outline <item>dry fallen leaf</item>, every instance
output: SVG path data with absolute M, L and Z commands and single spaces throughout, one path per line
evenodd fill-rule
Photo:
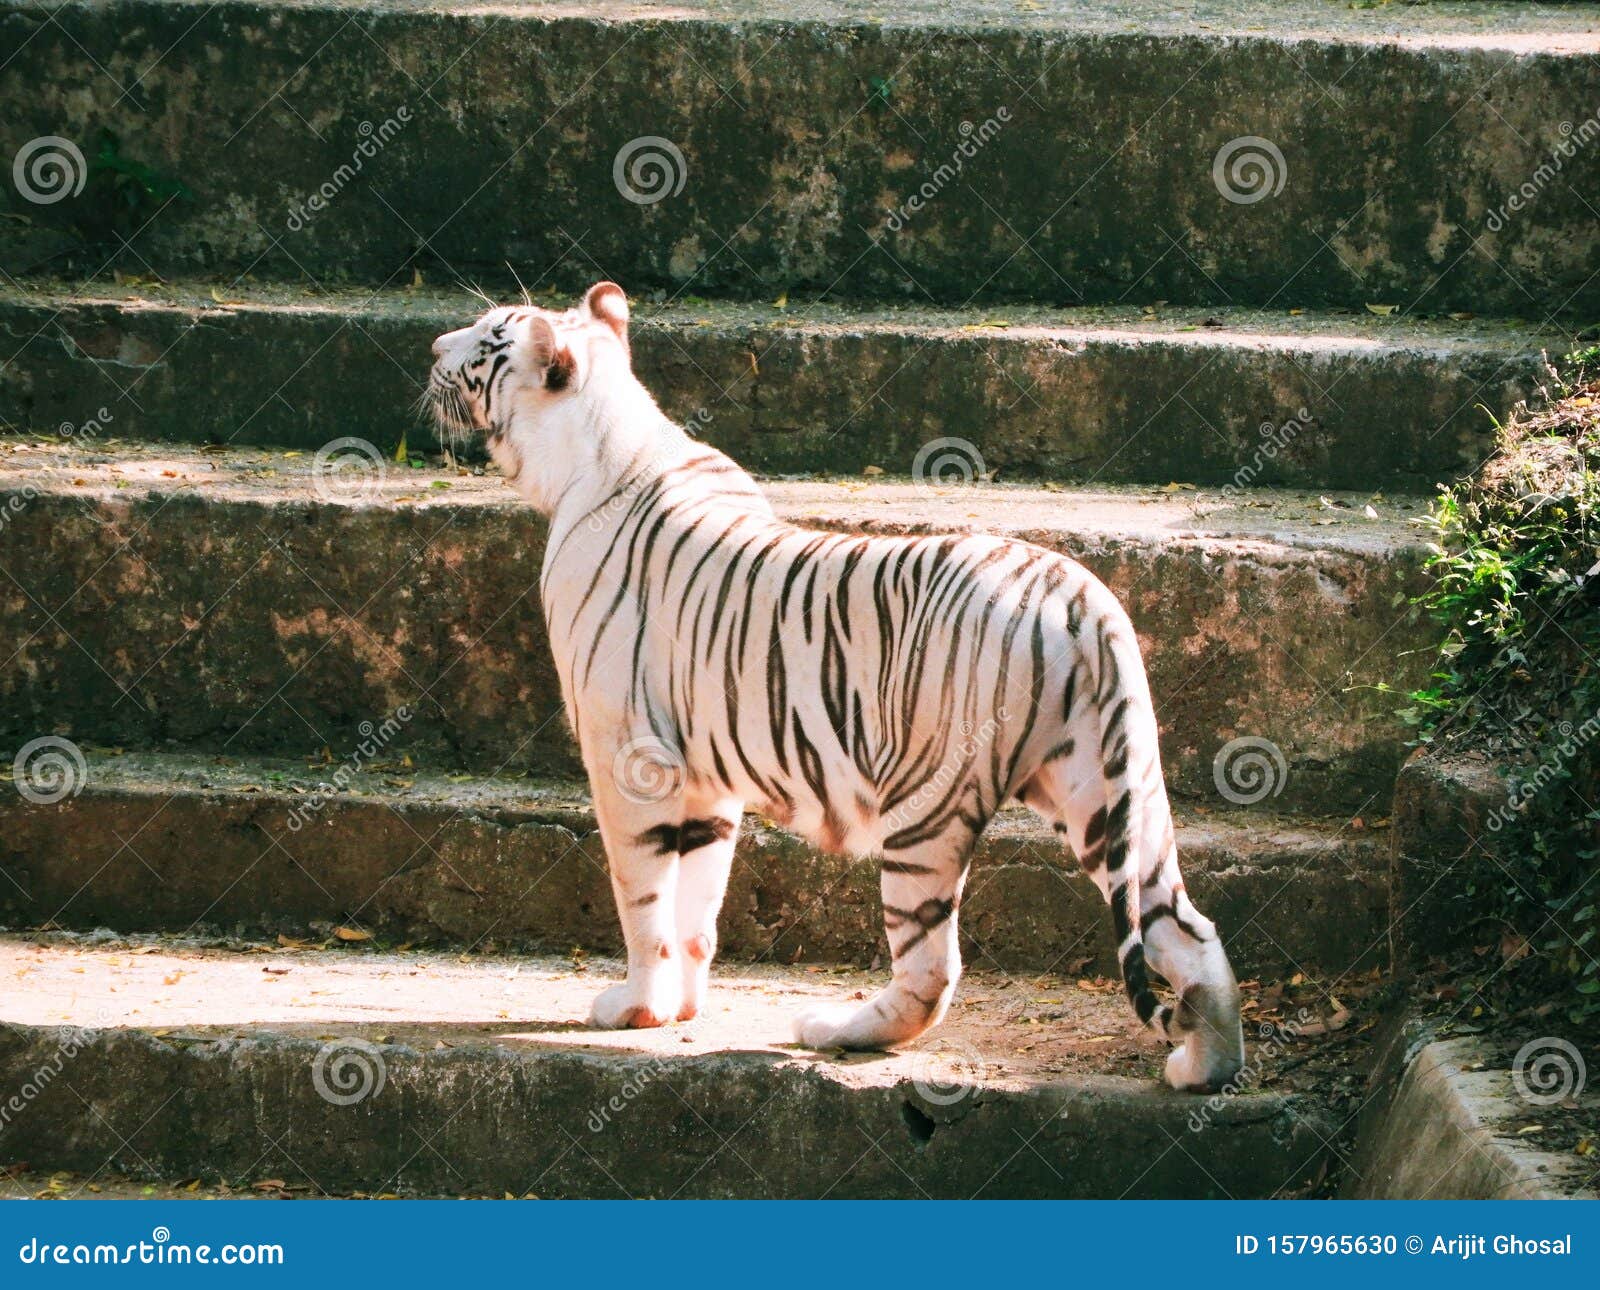
M 334 929 L 334 935 L 337 940 L 348 942 L 363 942 L 371 940 L 371 933 L 360 929 L 339 926 Z

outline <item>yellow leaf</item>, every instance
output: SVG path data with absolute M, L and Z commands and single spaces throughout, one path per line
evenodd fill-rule
M 881 476 L 885 473 L 882 467 L 875 465 L 869 465 L 863 468 L 863 475 L 870 477 L 876 477 Z
M 407 442 L 405 433 L 402 432 L 394 457 L 394 461 L 398 463 L 405 463 L 408 459 Z
M 786 290 L 773 303 L 774 308 L 780 310 L 785 310 L 788 306 L 788 298 Z
M 1368 303 L 1365 307 L 1370 313 L 1380 316 L 1391 316 L 1399 306 L 1391 304 L 1374 304 Z
M 337 940 L 348 942 L 364 942 L 371 939 L 371 933 L 363 930 L 341 926 L 334 929 L 334 935 Z

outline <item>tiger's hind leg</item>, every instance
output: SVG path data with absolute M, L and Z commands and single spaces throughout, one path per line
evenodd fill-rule
M 958 910 L 973 846 L 981 829 L 960 818 L 950 820 L 939 834 L 923 838 L 915 827 L 903 830 L 885 843 L 880 882 L 893 968 L 892 983 L 861 1005 L 821 1005 L 797 1016 L 794 1033 L 799 1043 L 811 1048 L 880 1049 L 914 1039 L 942 1020 L 948 1008 L 961 971 L 957 931 Z
M 1147 1020 L 1176 1045 L 1168 1057 L 1165 1073 L 1168 1083 L 1179 1090 L 1212 1091 L 1233 1078 L 1244 1062 L 1239 990 L 1216 928 L 1190 901 L 1180 874 L 1171 817 L 1158 764 L 1152 766 L 1126 804 L 1125 816 L 1142 813 L 1138 820 L 1113 818 L 1106 805 L 1105 781 L 1098 744 L 1091 740 L 1045 765 L 1018 796 L 1053 825 L 1113 909 L 1119 954 L 1130 983 L 1143 975 L 1143 959 L 1174 988 L 1177 1007 L 1160 1006 Z M 1139 926 L 1136 935 L 1126 905 L 1130 865 L 1135 867 Z M 1117 846 L 1119 840 L 1138 839 L 1135 847 Z M 1129 955 L 1139 956 L 1138 965 L 1130 964 Z
M 743 802 L 725 798 L 699 802 L 692 799 L 685 801 L 685 818 L 679 829 L 679 864 L 676 929 L 682 950 L 681 962 L 683 991 L 678 1020 L 689 1020 L 696 1016 L 704 1005 L 712 961 L 717 945 L 717 919 L 725 894 L 743 811 Z

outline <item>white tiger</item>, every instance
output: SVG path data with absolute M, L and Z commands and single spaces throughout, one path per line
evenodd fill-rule
M 542 606 L 569 716 L 587 769 L 627 948 L 627 979 L 598 996 L 589 1021 L 598 1027 L 648 1027 L 693 1017 L 703 1005 L 737 830 L 748 803 L 828 850 L 881 857 L 883 906 L 893 961 L 892 981 L 866 1003 L 810 1009 L 796 1019 L 795 1037 L 812 1048 L 881 1048 L 914 1039 L 946 1015 L 960 971 L 956 920 L 976 838 L 1001 805 L 1016 797 L 1048 819 L 1110 902 L 1125 989 L 1140 1019 L 1176 1043 L 1165 1076 L 1178 1089 L 1217 1089 L 1244 1061 L 1237 985 L 1214 926 L 1190 902 L 1180 877 L 1148 686 L 1132 626 L 1109 590 L 1075 562 L 1032 545 L 986 536 L 871 538 L 805 530 L 777 520 L 752 478 L 667 419 L 631 370 L 626 296 L 614 283 L 600 282 L 573 311 L 501 307 L 436 340 L 428 396 L 443 428 L 482 431 L 502 472 L 550 522 L 541 580 Z M 1157 1003 L 1145 956 L 1178 993 L 1175 1006 Z

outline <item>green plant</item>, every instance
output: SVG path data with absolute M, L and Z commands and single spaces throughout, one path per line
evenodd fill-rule
M 1419 741 L 1486 752 L 1503 769 L 1508 787 L 1507 805 L 1493 817 L 1495 856 L 1471 864 L 1465 890 L 1479 924 L 1498 924 L 1505 953 L 1504 991 L 1553 998 L 1575 1023 L 1600 1015 L 1600 882 L 1595 865 L 1600 853 L 1600 566 L 1600 384 L 1589 377 L 1600 347 L 1569 355 L 1535 408 L 1521 408 L 1498 432 L 1496 453 L 1472 481 L 1443 489 L 1428 517 L 1431 589 L 1419 600 L 1446 630 L 1432 684 L 1412 692 L 1404 716 L 1417 726 Z

